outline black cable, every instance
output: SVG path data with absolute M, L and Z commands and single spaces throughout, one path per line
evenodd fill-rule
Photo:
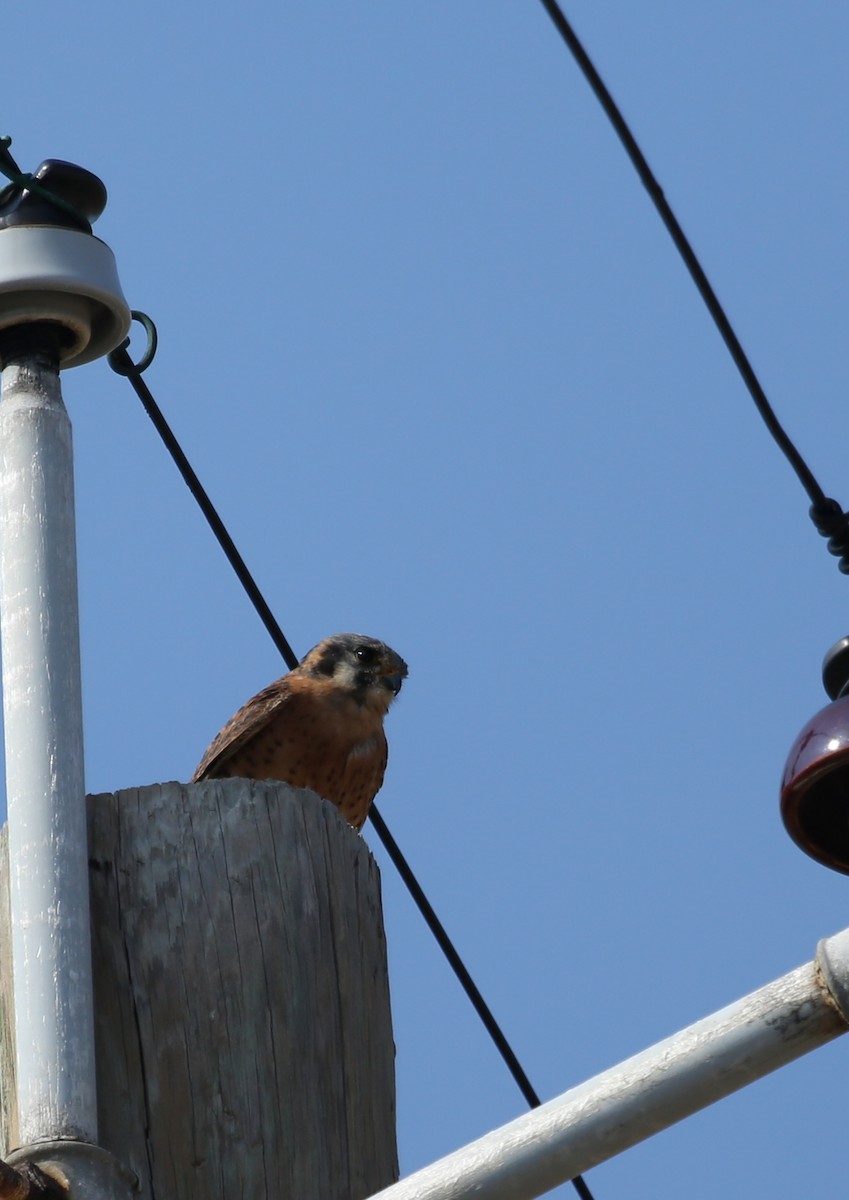
M 480 1018 L 502 1056 L 519 1088 L 530 1107 L 538 1107 L 541 1102 L 517 1058 L 423 891 L 410 867 L 373 803 L 369 815 L 372 822 L 399 873 Z
M 541 1101 L 502 1031 L 429 902 L 410 867 L 375 806 L 371 804 L 370 818 L 387 852 L 469 999 L 531 1109 L 541 1106 Z M 580 1174 L 570 1181 L 582 1200 L 593 1200 L 592 1194 Z
M 124 345 L 109 354 L 109 363 L 116 372 L 127 377 L 138 396 L 189 489 L 202 511 L 226 556 L 275 644 L 289 668 L 293 669 L 298 663 L 298 658 L 288 641 L 191 465 Z
M 841 559 L 839 570 L 849 575 L 849 518 L 837 501 L 828 498 L 779 421 L 749 360 L 710 282 L 625 119 L 568 20 L 555 0 L 540 0 L 605 112 L 657 210 L 689 272 L 768 430 L 791 465 L 811 501 L 810 516 L 820 534 L 829 538 L 828 551 Z
M 109 355 L 108 360 L 113 370 L 127 378 L 138 396 L 189 489 L 202 511 L 226 556 L 246 591 L 263 623 L 290 669 L 297 665 L 298 659 L 267 604 L 217 512 L 142 377 L 141 372 L 128 353 L 125 343 Z M 416 905 L 527 1102 L 531 1108 L 539 1107 L 541 1102 L 513 1050 L 437 916 L 398 845 L 373 803 L 369 815 L 376 832 Z M 571 1181 L 581 1200 L 593 1200 L 592 1194 L 581 1176 L 577 1176 Z M 155 333 L 148 317 L 144 322 L 155 347 Z M 142 318 L 142 314 L 133 313 L 134 317 Z

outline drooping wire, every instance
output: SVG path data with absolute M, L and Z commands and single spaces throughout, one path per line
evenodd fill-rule
M 383 844 L 429 928 L 517 1084 L 530 1108 L 537 1108 L 542 1103 L 519 1061 L 455 948 L 393 837 L 373 803 L 369 816 Z M 592 1193 L 582 1176 L 578 1175 L 570 1181 L 581 1200 L 593 1200 Z
M 849 574 L 849 516 L 837 501 L 827 496 L 779 421 L 753 368 L 701 264 L 624 117 L 571 25 L 556 0 L 540 0 L 606 114 L 656 208 L 692 278 L 769 432 L 789 462 L 811 501 L 809 513 L 818 532 L 829 539 L 828 551 L 840 559 L 839 568 L 843 574 Z
M 286 664 L 292 669 L 299 663 L 297 656 L 286 638 L 211 501 L 142 377 L 140 366 L 129 355 L 126 341 L 107 357 L 111 368 L 128 379 L 185 482 L 207 520 L 215 536 Z M 540 1107 L 541 1101 L 509 1043 L 377 808 L 372 804 L 369 817 L 389 857 L 529 1106 Z M 152 321 L 144 314 L 133 310 L 132 316 L 144 325 L 148 338 L 148 346 L 142 361 L 144 367 L 150 364 L 156 347 L 156 332 Z M 580 1174 L 570 1181 L 581 1200 L 593 1200 L 593 1195 Z
M 285 662 L 292 669 L 297 665 L 298 659 L 205 490 L 142 377 L 141 372 L 127 352 L 126 344 L 111 352 L 108 360 L 114 371 L 127 377 L 211 528 L 233 569 Z M 146 316 L 142 323 L 150 323 L 148 337 L 153 323 Z M 134 311 L 132 316 L 141 321 L 143 315 Z
M 410 867 L 382 818 L 372 805 L 369 816 L 390 857 L 437 941 L 514 1078 L 519 1088 L 530 1107 L 538 1107 L 541 1101 L 506 1038 L 501 1030 L 427 898 Z

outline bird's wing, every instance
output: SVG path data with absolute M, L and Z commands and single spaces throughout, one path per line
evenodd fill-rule
M 195 782 L 216 777 L 217 769 L 272 720 L 292 693 L 285 678 L 270 684 L 245 704 L 222 729 L 207 749 L 191 780 Z

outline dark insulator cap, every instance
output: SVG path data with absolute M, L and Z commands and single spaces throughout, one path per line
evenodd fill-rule
M 818 712 L 803 728 L 790 751 L 781 784 L 781 813 L 786 829 L 795 842 L 814 859 L 836 871 L 849 875 L 849 696 L 834 701 Z
M 106 188 L 102 181 L 91 172 L 75 164 L 56 159 L 47 159 L 38 168 L 33 178 L 63 203 L 58 203 L 37 191 L 20 184 L 11 183 L 0 192 L 0 229 L 18 225 L 60 227 L 91 233 L 91 225 L 104 210 L 107 198 Z

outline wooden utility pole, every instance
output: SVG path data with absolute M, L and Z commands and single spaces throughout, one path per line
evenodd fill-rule
M 99 1143 L 135 1174 L 142 1200 L 229 1200 L 247 1196 L 275 1200 L 360 1200 L 396 1180 L 394 1058 L 378 871 L 365 843 L 327 802 L 286 785 L 232 779 L 187 786 L 174 783 L 89 797 L 88 806 Z M 16 1143 L 14 1065 L 9 1036 L 7 860 L 4 852 L 0 936 L 1 1017 L 0 1077 L 3 1081 L 3 1157 Z

